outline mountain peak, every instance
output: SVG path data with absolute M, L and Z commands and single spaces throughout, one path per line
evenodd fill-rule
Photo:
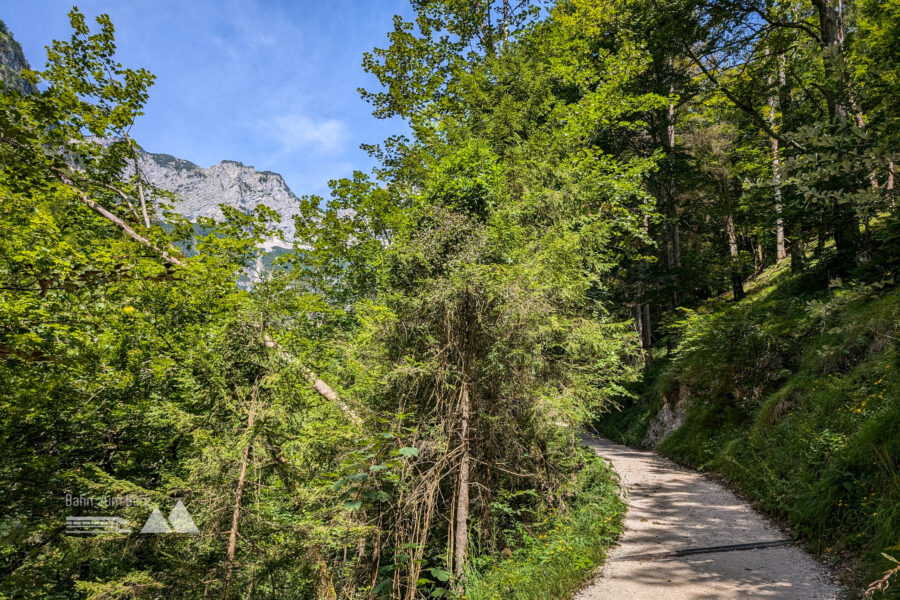
M 224 160 L 205 169 L 191 162 L 166 154 L 158 154 L 142 151 L 140 161 L 141 172 L 148 181 L 159 188 L 177 194 L 181 199 L 174 207 L 179 213 L 194 221 L 201 217 L 222 218 L 220 203 L 245 211 L 253 210 L 260 203 L 277 211 L 282 217 L 280 228 L 289 240 L 293 235 L 294 229 L 291 217 L 299 211 L 299 200 L 287 185 L 282 176 L 271 171 L 259 171 L 236 160 Z

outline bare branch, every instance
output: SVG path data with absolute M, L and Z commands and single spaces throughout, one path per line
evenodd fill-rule
M 772 138 L 799 149 L 804 149 L 796 140 L 787 139 L 772 129 L 772 128 L 766 120 L 755 108 L 739 99 L 728 87 L 721 83 L 718 79 L 703 63 L 689 47 L 685 47 L 685 51 L 687 55 L 700 69 L 709 81 L 714 85 L 738 108 L 748 114 L 765 133 Z
M 182 266 L 186 264 L 183 260 L 172 255 L 168 252 L 159 248 L 148 239 L 134 231 L 131 227 L 120 218 L 107 210 L 89 197 L 87 194 L 77 187 L 74 181 L 63 171 L 59 169 L 55 169 L 60 181 L 74 191 L 81 202 L 112 223 L 118 228 L 128 237 L 142 245 L 157 252 L 165 262 L 173 265 Z
M 286 361 L 297 365 L 303 375 L 312 385 L 317 392 L 324 398 L 335 403 L 354 425 L 361 428 L 363 424 L 361 417 L 339 396 L 337 392 L 321 379 L 308 367 L 300 362 L 293 356 L 283 349 L 273 339 L 266 337 L 265 343 L 269 347 L 277 350 L 281 358 Z

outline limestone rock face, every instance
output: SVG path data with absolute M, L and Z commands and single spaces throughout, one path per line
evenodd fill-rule
M 220 204 L 225 204 L 246 212 L 252 211 L 259 203 L 276 210 L 281 216 L 281 228 L 287 240 L 292 238 L 294 229 L 291 217 L 299 211 L 299 200 L 288 187 L 281 175 L 270 171 L 260 171 L 236 161 L 226 160 L 207 168 L 203 168 L 191 162 L 168 155 L 142 152 L 139 167 L 144 177 L 155 186 L 177 195 L 179 199 L 175 204 L 176 211 L 192 220 L 202 217 L 222 218 Z M 288 245 L 275 242 L 274 245 Z
M 262 249 L 268 252 L 277 247 L 289 247 L 294 233 L 292 216 L 299 212 L 299 200 L 289 188 L 281 175 L 270 171 L 260 171 L 236 161 L 225 160 L 208 168 L 203 168 L 191 162 L 166 154 L 155 154 L 141 150 L 139 167 L 144 177 L 156 187 L 174 194 L 179 198 L 174 207 L 177 212 L 194 221 L 200 217 L 222 218 L 221 204 L 226 204 L 244 212 L 251 212 L 259 203 L 268 206 L 281 214 L 281 227 L 286 241 L 273 238 L 266 241 Z M 20 46 L 1 20 L 0 23 L 0 88 L 14 89 L 24 93 L 34 93 L 34 87 L 22 78 L 20 72 L 29 66 Z M 132 175 L 134 170 L 128 169 L 126 176 Z M 102 144 L 112 141 L 98 139 Z
M 688 402 L 690 398 L 690 393 L 686 385 L 680 384 L 664 400 L 662 406 L 657 414 L 652 420 L 643 442 L 644 447 L 652 448 L 657 446 L 667 435 L 680 428 L 684 422 Z
M 0 20 L 0 88 L 11 88 L 27 94 L 35 91 L 32 85 L 23 79 L 20 74 L 23 69 L 28 69 L 29 65 L 18 42 L 13 38 L 12 34 L 6 27 L 4 23 Z

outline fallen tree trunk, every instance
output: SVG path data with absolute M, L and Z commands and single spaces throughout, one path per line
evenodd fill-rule
M 325 399 L 335 403 L 350 421 L 356 426 L 361 428 L 363 424 L 363 420 L 339 395 L 335 390 L 317 376 L 315 372 L 284 350 L 275 342 L 275 341 L 267 338 L 265 342 L 268 347 L 278 350 L 280 357 L 287 362 L 295 364 L 298 366 L 304 376 L 318 393 Z
M 157 252 L 164 261 L 172 265 L 181 266 L 186 265 L 184 261 L 155 246 L 150 240 L 139 234 L 121 219 L 90 198 L 62 171 L 58 170 L 57 174 L 62 182 L 74 191 L 81 202 L 112 223 L 129 238 L 138 243 Z M 304 365 L 298 363 L 302 373 L 318 393 L 326 399 L 335 403 L 355 426 L 362 427 L 363 421 L 355 411 L 341 399 L 339 395 L 310 369 Z M 297 363 L 296 359 L 285 352 L 281 349 L 282 357 L 289 362 Z M 266 344 L 270 347 L 278 347 L 273 340 L 267 340 Z

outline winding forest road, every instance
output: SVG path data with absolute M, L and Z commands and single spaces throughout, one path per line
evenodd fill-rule
M 586 437 L 583 441 L 610 462 L 621 478 L 628 505 L 624 533 L 617 547 L 613 548 L 598 578 L 576 595 L 576 600 L 700 600 L 761 598 L 825 600 L 840 598 L 840 588 L 829 582 L 826 570 L 801 549 L 791 544 L 782 533 L 726 488 L 655 453 L 622 446 L 604 439 Z

